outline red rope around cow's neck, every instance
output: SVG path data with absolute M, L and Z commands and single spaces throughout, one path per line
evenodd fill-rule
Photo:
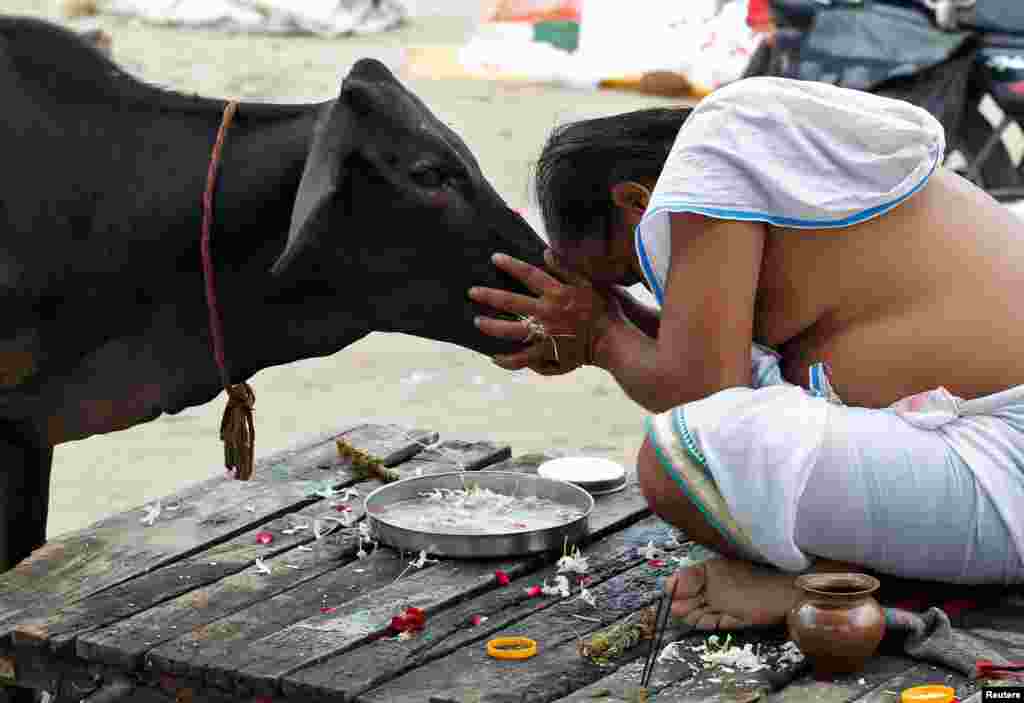
M 252 476 L 254 459 L 254 427 L 252 410 L 254 403 L 254 393 L 247 383 L 231 384 L 225 361 L 223 334 L 216 293 L 215 274 L 210 251 L 210 239 L 213 217 L 213 199 L 224 140 L 239 105 L 234 101 L 229 101 L 225 107 L 221 123 L 211 155 L 203 199 L 203 214 L 201 238 L 201 253 L 210 328 L 214 356 L 228 401 L 221 424 L 221 438 L 224 443 L 225 467 L 240 480 L 247 480 Z

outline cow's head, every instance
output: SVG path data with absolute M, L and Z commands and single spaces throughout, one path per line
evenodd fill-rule
M 323 105 L 295 202 L 287 245 L 271 271 L 285 283 L 290 279 L 337 285 L 337 293 L 356 297 L 374 330 L 403 332 L 455 343 L 487 354 L 509 349 L 509 345 L 479 333 L 472 324 L 473 315 L 490 313 L 468 299 L 466 290 L 475 284 L 527 292 L 490 262 L 491 255 L 498 250 L 541 266 L 544 243 L 520 215 L 510 209 L 485 178 L 469 148 L 379 62 L 365 59 L 357 63 L 343 82 L 339 99 Z

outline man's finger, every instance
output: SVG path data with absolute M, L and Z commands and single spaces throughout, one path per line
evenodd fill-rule
M 475 287 L 469 290 L 469 297 L 476 302 L 483 304 L 500 311 L 528 316 L 540 314 L 542 308 L 541 301 L 533 297 L 493 288 Z
M 551 344 L 541 341 L 534 344 L 525 350 L 509 354 L 492 356 L 495 363 L 503 368 L 513 370 L 543 364 L 550 361 L 548 350 Z
M 525 342 L 529 334 L 529 330 L 524 322 L 503 320 L 484 316 L 477 316 L 474 321 L 478 329 L 485 334 L 502 339 Z
M 523 283 L 529 289 L 538 295 L 542 295 L 552 292 L 562 285 L 559 281 L 541 269 L 506 254 L 497 253 L 493 255 L 492 260 L 496 266 Z

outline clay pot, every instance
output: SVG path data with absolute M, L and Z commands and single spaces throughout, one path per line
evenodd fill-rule
M 810 661 L 816 677 L 822 679 L 859 671 L 876 650 L 885 633 L 884 611 L 872 595 L 880 586 L 879 580 L 864 574 L 848 573 L 802 574 L 794 583 L 804 592 L 797 604 L 787 615 L 787 623 L 790 637 Z

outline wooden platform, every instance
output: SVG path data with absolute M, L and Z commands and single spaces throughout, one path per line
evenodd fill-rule
M 639 550 L 651 540 L 660 545 L 670 537 L 670 528 L 649 513 L 634 481 L 625 491 L 599 498 L 591 520 L 592 537 L 585 546 L 597 607 L 575 599 L 527 598 L 526 588 L 553 576 L 557 554 L 495 562 L 445 560 L 417 569 L 407 567 L 414 558 L 382 547 L 359 560 L 357 529 L 343 528 L 315 544 L 312 530 L 293 527 L 332 512 L 332 500 L 314 494 L 325 486 L 357 488 L 363 497 L 378 484 L 355 481 L 346 460 L 339 459 L 331 434 L 259 462 L 252 482 L 217 477 L 165 498 L 153 525 L 142 524 L 142 509 L 112 516 L 88 529 L 52 541 L 16 569 L 0 577 L 0 682 L 50 692 L 56 701 L 104 700 L 157 701 L 362 701 L 368 703 L 512 703 L 624 701 L 637 684 L 645 643 L 611 666 L 600 667 L 579 657 L 578 638 L 630 615 L 652 601 L 669 569 L 647 561 Z M 362 424 L 337 433 L 354 446 L 382 458 L 406 476 L 452 470 L 456 460 L 470 469 L 534 470 L 544 455 L 511 458 L 510 449 L 485 442 L 447 440 L 443 452 L 422 448 L 436 433 Z M 924 682 L 948 682 L 970 692 L 961 677 L 897 656 L 879 656 L 859 675 L 830 683 L 799 680 L 773 699 L 827 701 L 896 701 L 890 692 Z M 653 688 L 658 702 L 748 700 L 757 677 L 704 669 L 695 676 L 687 664 L 666 662 L 658 666 Z M 1024 659 L 1024 615 L 976 612 L 974 623 Z M 526 635 L 539 642 L 540 655 L 524 662 L 496 661 L 485 656 L 485 641 L 499 635 Z M 391 618 L 410 605 L 427 611 L 426 631 L 404 642 L 386 635 Z M 740 636 L 739 641 L 782 642 L 782 631 Z M 509 586 L 496 583 L 496 568 L 513 578 Z M 258 544 L 256 533 L 272 532 L 272 544 Z M 255 568 L 259 556 L 271 573 Z M 347 501 L 358 513 L 360 499 Z

